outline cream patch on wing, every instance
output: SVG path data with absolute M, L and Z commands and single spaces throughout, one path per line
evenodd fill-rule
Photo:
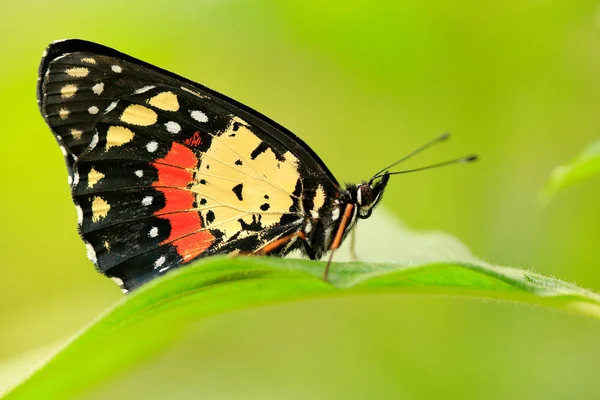
M 79 78 L 81 77 L 85 77 L 89 74 L 89 70 L 88 68 L 80 67 L 74 67 L 66 70 L 64 71 L 71 77 L 75 77 Z
M 156 112 L 151 109 L 141 105 L 136 104 L 132 104 L 127 107 L 123 112 L 121 116 L 121 121 L 134 125 L 143 126 L 149 126 L 154 124 L 157 120 L 158 116 Z
M 106 217 L 110 209 L 110 205 L 105 200 L 98 196 L 93 199 L 91 206 L 92 206 L 92 221 L 97 222 L 101 219 Z
M 274 152 L 269 147 L 262 151 L 252 159 L 251 155 L 263 141 L 249 129 L 246 122 L 236 117 L 232 119 L 229 128 L 219 136 L 213 139 L 210 147 L 206 152 L 200 169 L 196 175 L 196 181 L 191 190 L 197 194 L 197 202 L 203 218 L 209 228 L 213 225 L 224 233 L 224 242 L 241 230 L 240 218 L 249 225 L 253 222 L 253 215 L 265 227 L 278 223 L 283 213 L 288 213 L 293 203 L 292 196 L 299 178 L 297 158 L 289 151 L 284 154 L 285 160 L 278 160 Z M 234 131 L 234 123 L 238 129 Z
M 72 137 L 76 140 L 80 140 L 83 133 L 82 131 L 78 129 L 72 128 L 70 131 Z
M 322 185 L 318 185 L 318 186 L 313 199 L 313 207 L 311 211 L 311 214 L 313 218 L 318 218 L 319 214 L 318 213 L 319 211 L 325 203 L 326 198 L 326 194 L 324 189 Z
M 102 173 L 92 168 L 88 174 L 88 187 L 91 188 L 96 184 L 103 178 L 106 176 Z
M 177 111 L 179 108 L 179 104 L 177 96 L 173 93 L 169 91 L 160 93 L 153 97 L 148 100 L 148 104 L 165 111 Z
M 66 84 L 68 85 L 64 85 L 61 89 L 61 97 L 64 99 L 70 98 L 70 97 L 74 96 L 78 89 L 76 85 L 74 84 Z
M 125 127 L 119 126 L 110 126 L 107 131 L 106 145 L 104 149 L 108 150 L 112 147 L 120 146 L 132 140 L 134 136 L 134 132 L 129 129 Z
M 69 110 L 63 107 L 59 111 L 59 117 L 63 120 L 67 119 L 70 113 Z

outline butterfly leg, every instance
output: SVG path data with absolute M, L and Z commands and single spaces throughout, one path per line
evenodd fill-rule
M 351 261 L 357 261 L 359 260 L 358 256 L 356 252 L 356 228 L 354 228 L 350 233 L 350 255 Z
M 305 236 L 304 232 L 300 231 L 282 237 L 268 244 L 252 253 L 254 255 L 266 255 L 279 248 L 289 243 L 293 238 L 297 237 L 304 241 L 305 241 Z
M 347 204 L 343 215 L 335 235 L 334 239 L 329 249 L 330 251 L 329 257 L 324 273 L 323 279 L 327 282 L 330 266 L 334 252 L 340 245 L 342 240 L 343 234 L 347 226 L 351 219 L 354 209 L 354 205 L 350 204 Z

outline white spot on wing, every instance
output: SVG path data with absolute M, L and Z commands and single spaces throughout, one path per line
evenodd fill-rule
M 76 172 L 74 172 L 73 179 L 73 186 L 77 186 L 79 182 L 79 174 Z
M 76 208 L 78 220 L 78 224 L 81 225 L 82 225 L 83 221 L 83 213 L 82 208 L 78 205 L 76 205 Z
M 152 85 L 148 85 L 150 86 L 145 86 L 139 89 L 135 90 L 134 94 L 141 94 L 146 92 L 156 87 Z
M 122 289 L 124 289 L 124 283 L 120 278 L 116 277 L 109 277 Z
M 208 120 L 208 118 L 206 114 L 201 111 L 197 110 L 190 110 L 190 114 L 193 119 L 199 122 L 207 122 Z
M 139 178 L 142 178 L 143 176 L 143 171 L 141 170 L 137 170 L 133 173 Z
M 181 86 L 181 90 L 182 89 L 187 92 L 196 96 L 203 99 L 208 98 L 210 97 L 202 94 L 195 91 L 191 89 L 187 88 L 183 86 Z
M 178 123 L 173 121 L 170 121 L 165 124 L 165 125 L 168 132 L 175 134 L 180 132 L 181 131 L 181 127 Z
M 104 83 L 102 82 L 98 82 L 100 83 L 95 84 L 92 88 L 93 93 L 97 95 L 99 95 L 103 92 L 104 88 Z
M 94 106 L 92 106 L 88 108 L 88 112 L 93 115 L 97 114 L 99 111 L 98 107 Z
M 146 146 L 148 152 L 153 152 L 157 150 L 158 146 L 157 142 L 153 141 L 150 141 Z
M 148 235 L 150 238 L 154 238 L 158 236 L 158 228 L 156 227 L 152 227 L 149 232 Z
M 160 256 L 154 263 L 154 267 L 155 269 L 160 267 L 164 264 L 166 260 L 165 256 Z
M 111 66 L 112 71 L 116 73 L 121 73 L 122 71 L 122 67 L 118 65 L 115 65 Z
M 118 102 L 118 100 L 116 100 L 109 104 L 109 106 L 105 109 L 105 113 L 107 113 L 111 111 L 117 106 Z
M 99 138 L 98 133 L 97 133 L 95 134 L 94 134 L 91 141 L 89 145 L 90 150 L 91 149 L 96 148 L 94 147 L 98 144 Z
M 150 196 L 145 196 L 142 200 L 142 205 L 147 206 L 151 205 L 153 201 L 153 198 Z
M 93 264 L 97 265 L 97 258 L 96 253 L 94 248 L 90 243 L 86 243 L 87 253 L 87 255 L 90 260 Z
M 337 208 L 334 208 L 331 214 L 331 217 L 333 221 L 335 221 L 339 218 L 340 212 L 340 211 L 339 207 L 335 207 Z
M 63 154 L 66 158 L 67 155 L 67 152 L 65 148 L 66 147 L 60 146 L 60 149 Z

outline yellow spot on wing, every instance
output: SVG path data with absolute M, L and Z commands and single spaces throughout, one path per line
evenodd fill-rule
M 107 251 L 111 250 L 110 249 L 110 245 L 108 241 L 104 241 L 104 246 Z
M 177 111 L 179 108 L 178 98 L 174 93 L 170 92 L 162 92 L 148 100 L 148 103 L 153 106 L 162 110 L 169 111 Z
M 134 132 L 129 129 L 125 127 L 119 126 L 110 126 L 107 131 L 107 136 L 105 149 L 108 150 L 112 147 L 120 146 L 132 140 L 134 136 Z
M 92 222 L 98 222 L 102 218 L 106 217 L 110 209 L 110 205 L 105 200 L 100 197 L 95 197 L 92 203 Z
M 67 119 L 69 115 L 69 110 L 65 108 L 61 108 L 59 111 L 59 115 L 62 120 Z
M 84 62 L 91 64 L 96 64 L 96 60 L 93 58 L 82 58 L 81 61 Z
M 318 212 L 325 203 L 326 195 L 324 189 L 322 185 L 319 185 L 316 191 L 315 196 L 313 200 L 313 210 L 311 211 Z
M 70 132 L 72 137 L 76 140 L 80 140 L 83 133 L 82 131 L 78 129 L 72 128 Z
M 91 188 L 103 178 L 106 176 L 102 173 L 97 171 L 93 168 L 89 171 L 88 178 L 88 187 Z
M 89 74 L 89 70 L 88 68 L 80 67 L 73 67 L 75 68 L 70 68 L 65 71 L 70 77 L 85 77 Z
M 77 86 L 74 84 L 67 84 L 61 88 L 61 94 L 62 98 L 69 98 L 73 96 L 77 91 Z
M 134 104 L 127 107 L 124 111 L 121 117 L 122 121 L 130 124 L 142 126 L 148 126 L 156 123 L 158 115 L 152 110 L 146 107 Z

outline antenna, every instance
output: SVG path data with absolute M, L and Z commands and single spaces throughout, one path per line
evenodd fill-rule
M 437 143 L 444 141 L 450 137 L 450 133 L 444 133 L 425 144 L 403 157 L 378 172 L 371 178 L 371 182 L 379 176 L 383 172 L 397 165 L 402 162 L 411 158 L 424 150 Z
M 470 156 L 463 157 L 456 159 L 446 161 L 414 169 L 399 171 L 386 174 L 389 175 L 395 175 L 408 173 L 426 170 L 445 166 L 460 163 L 468 163 L 476 161 L 479 158 L 475 155 L 468 155 Z

